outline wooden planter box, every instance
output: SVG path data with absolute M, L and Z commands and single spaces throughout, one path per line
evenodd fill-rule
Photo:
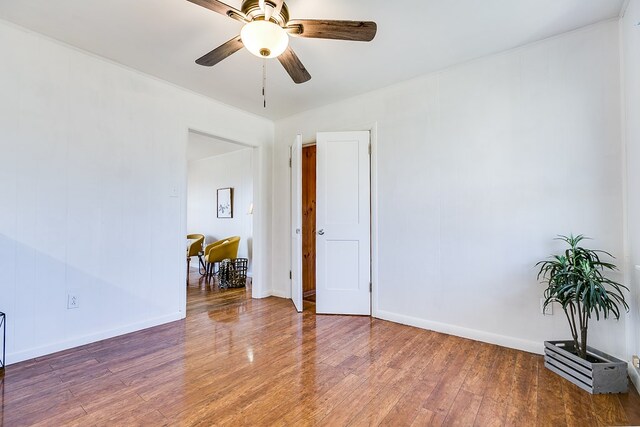
M 545 367 L 592 394 L 623 393 L 628 391 L 627 363 L 590 347 L 587 347 L 588 355 L 599 362 L 594 362 L 585 360 L 572 353 L 574 346 L 573 341 L 545 341 Z

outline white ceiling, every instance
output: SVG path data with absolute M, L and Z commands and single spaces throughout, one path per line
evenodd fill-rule
M 268 62 L 268 109 L 261 108 L 262 60 L 253 56 L 244 49 L 212 68 L 197 66 L 194 60 L 238 34 L 241 23 L 183 0 L 0 0 L 0 17 L 7 20 L 239 108 L 273 119 L 334 102 L 475 58 L 512 48 L 619 15 L 624 0 L 340 0 L 288 0 L 291 18 L 373 20 L 378 23 L 378 35 L 373 42 L 367 43 L 291 38 L 292 46 L 313 77 L 309 83 L 295 85 L 275 59 Z M 226 0 L 229 5 L 239 8 L 242 0 Z
M 231 152 L 250 148 L 234 143 L 232 143 L 216 138 L 195 132 L 189 132 L 189 135 L 187 147 L 187 161 L 190 162 L 225 154 Z

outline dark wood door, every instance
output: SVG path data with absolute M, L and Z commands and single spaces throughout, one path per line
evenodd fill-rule
M 315 282 L 316 278 L 316 146 L 312 145 L 303 147 L 302 156 L 302 248 L 302 267 L 303 289 L 303 297 L 307 299 L 311 299 L 315 296 L 316 284 Z

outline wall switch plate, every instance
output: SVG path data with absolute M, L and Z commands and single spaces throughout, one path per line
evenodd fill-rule
M 640 369 L 640 357 L 636 355 L 634 355 L 632 359 L 633 366 L 637 369 Z
M 541 314 L 546 315 L 553 315 L 553 308 L 552 304 L 547 305 L 546 309 L 544 306 L 545 298 L 540 298 L 540 310 Z
M 70 309 L 74 309 L 79 308 L 79 299 L 76 293 L 69 293 L 68 295 L 68 299 L 67 308 Z

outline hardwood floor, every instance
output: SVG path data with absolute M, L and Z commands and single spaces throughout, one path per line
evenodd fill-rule
M 251 279 L 247 279 L 247 286 L 244 288 L 237 288 L 221 289 L 216 278 L 207 279 L 199 274 L 197 269 L 192 268 L 188 277 L 187 296 L 187 316 L 194 315 L 200 313 L 225 309 L 229 309 L 242 306 L 251 298 Z
M 311 291 L 313 292 L 310 292 L 303 294 L 303 300 L 315 304 L 316 300 L 316 295 L 315 291 Z
M 595 426 L 640 424 L 640 398 L 635 391 L 624 395 L 589 395 L 544 368 L 540 356 L 364 317 L 318 316 L 309 311 L 299 315 L 288 300 L 269 298 L 262 300 L 247 300 L 245 291 L 207 292 L 194 283 L 189 288 L 188 319 L 6 367 L 1 398 L 0 425 L 84 426 L 241 425 L 277 426 L 300 425 L 352 425 L 419 426 L 440 425 Z

